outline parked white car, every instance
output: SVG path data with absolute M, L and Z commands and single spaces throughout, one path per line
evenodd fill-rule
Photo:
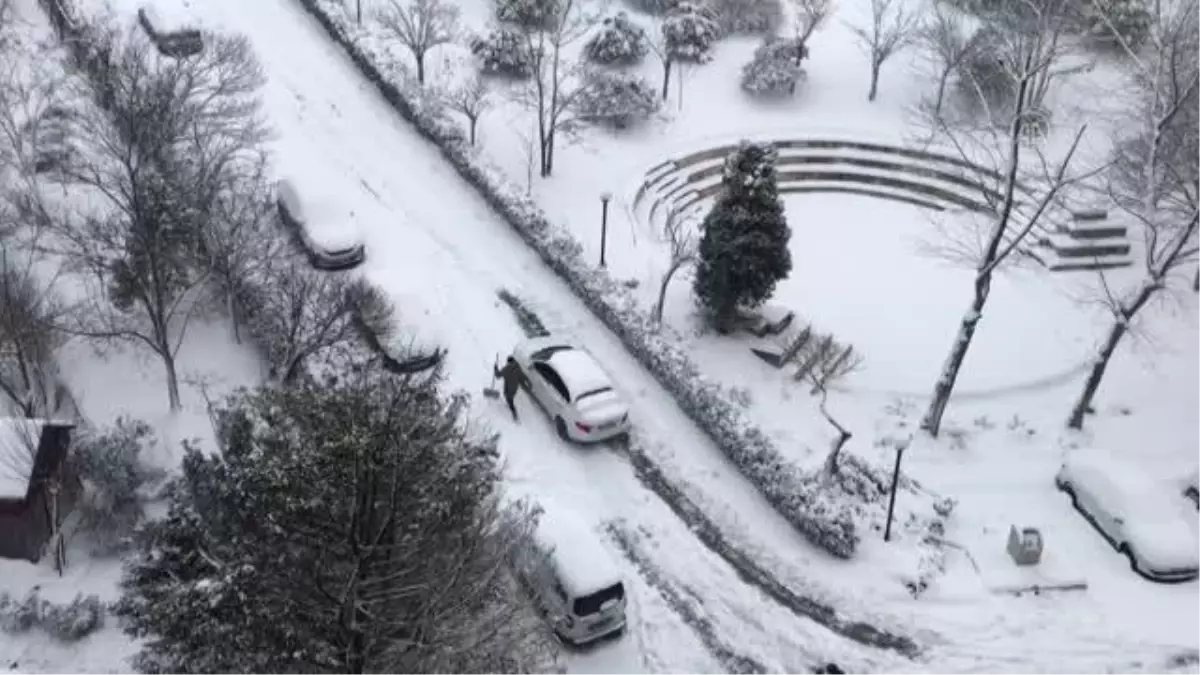
M 526 376 L 529 393 L 553 420 L 558 433 L 562 439 L 585 443 L 602 441 L 627 433 L 629 429 L 629 404 L 616 389 L 610 377 L 590 353 L 563 340 L 549 336 L 531 339 L 518 345 L 512 355 Z
M 1133 570 L 1147 579 L 1163 582 L 1184 582 L 1200 577 L 1200 556 L 1197 552 L 1197 540 L 1194 531 L 1184 519 L 1177 493 L 1166 485 L 1150 479 L 1132 462 L 1096 449 L 1080 449 L 1070 452 L 1056 477 L 1057 486 L 1070 496 L 1073 505 L 1113 547 L 1129 558 Z
M 571 646 L 582 646 L 606 637 L 619 637 L 625 628 L 627 599 L 620 569 L 602 544 L 600 535 L 573 512 L 552 506 L 541 513 L 530 550 L 517 550 L 516 568 L 537 602 L 546 619 L 561 640 Z
M 279 214 L 284 223 L 292 229 L 305 249 L 312 265 L 318 269 L 333 270 L 349 269 L 362 263 L 365 258 L 365 249 L 361 237 L 352 220 L 345 215 L 337 216 L 314 212 L 300 195 L 294 184 L 290 180 L 284 179 L 276 182 L 276 195 Z

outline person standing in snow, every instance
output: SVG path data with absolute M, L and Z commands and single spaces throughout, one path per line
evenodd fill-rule
M 497 368 L 494 364 L 494 378 L 503 378 L 503 393 L 505 401 L 512 414 L 514 421 L 519 421 L 514 402 L 515 395 L 520 386 L 527 383 L 527 379 L 519 366 L 513 357 L 509 355 L 503 368 Z

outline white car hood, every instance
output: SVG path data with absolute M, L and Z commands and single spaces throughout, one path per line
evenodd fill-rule
M 1195 569 L 1200 566 L 1200 556 L 1197 551 L 1197 539 L 1191 529 L 1182 519 L 1175 517 L 1164 511 L 1156 522 L 1148 522 L 1144 519 L 1140 519 L 1136 522 L 1126 524 L 1125 529 L 1131 545 L 1138 556 L 1153 570 L 1162 571 Z

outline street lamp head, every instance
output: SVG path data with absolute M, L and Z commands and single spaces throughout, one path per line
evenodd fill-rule
M 613 196 L 611 192 L 606 191 L 601 193 L 600 198 L 602 202 L 607 203 L 611 200 Z

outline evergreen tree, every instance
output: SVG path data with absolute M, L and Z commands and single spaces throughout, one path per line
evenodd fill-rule
M 768 145 L 744 142 L 725 162 L 722 189 L 712 209 L 704 219 L 694 286 L 696 297 L 712 325 L 721 333 L 729 330 L 739 308 L 758 306 L 770 296 L 777 282 L 789 276 L 792 265 L 788 244 L 791 234 L 778 193 L 776 170 L 777 151 Z
M 214 414 L 221 457 L 187 449 L 182 474 L 170 484 L 167 517 L 148 523 L 137 535 L 138 555 L 127 565 L 115 611 L 130 634 L 145 640 L 135 665 L 146 672 L 501 672 L 543 670 L 554 653 L 537 616 L 517 589 L 504 562 L 513 547 L 524 541 L 532 521 L 525 510 L 504 509 L 498 501 L 496 460 L 491 442 L 480 445 L 469 438 L 461 421 L 465 398 L 439 396 L 437 374 L 404 378 L 388 375 L 375 364 L 344 356 L 334 359 L 338 380 L 239 393 Z

